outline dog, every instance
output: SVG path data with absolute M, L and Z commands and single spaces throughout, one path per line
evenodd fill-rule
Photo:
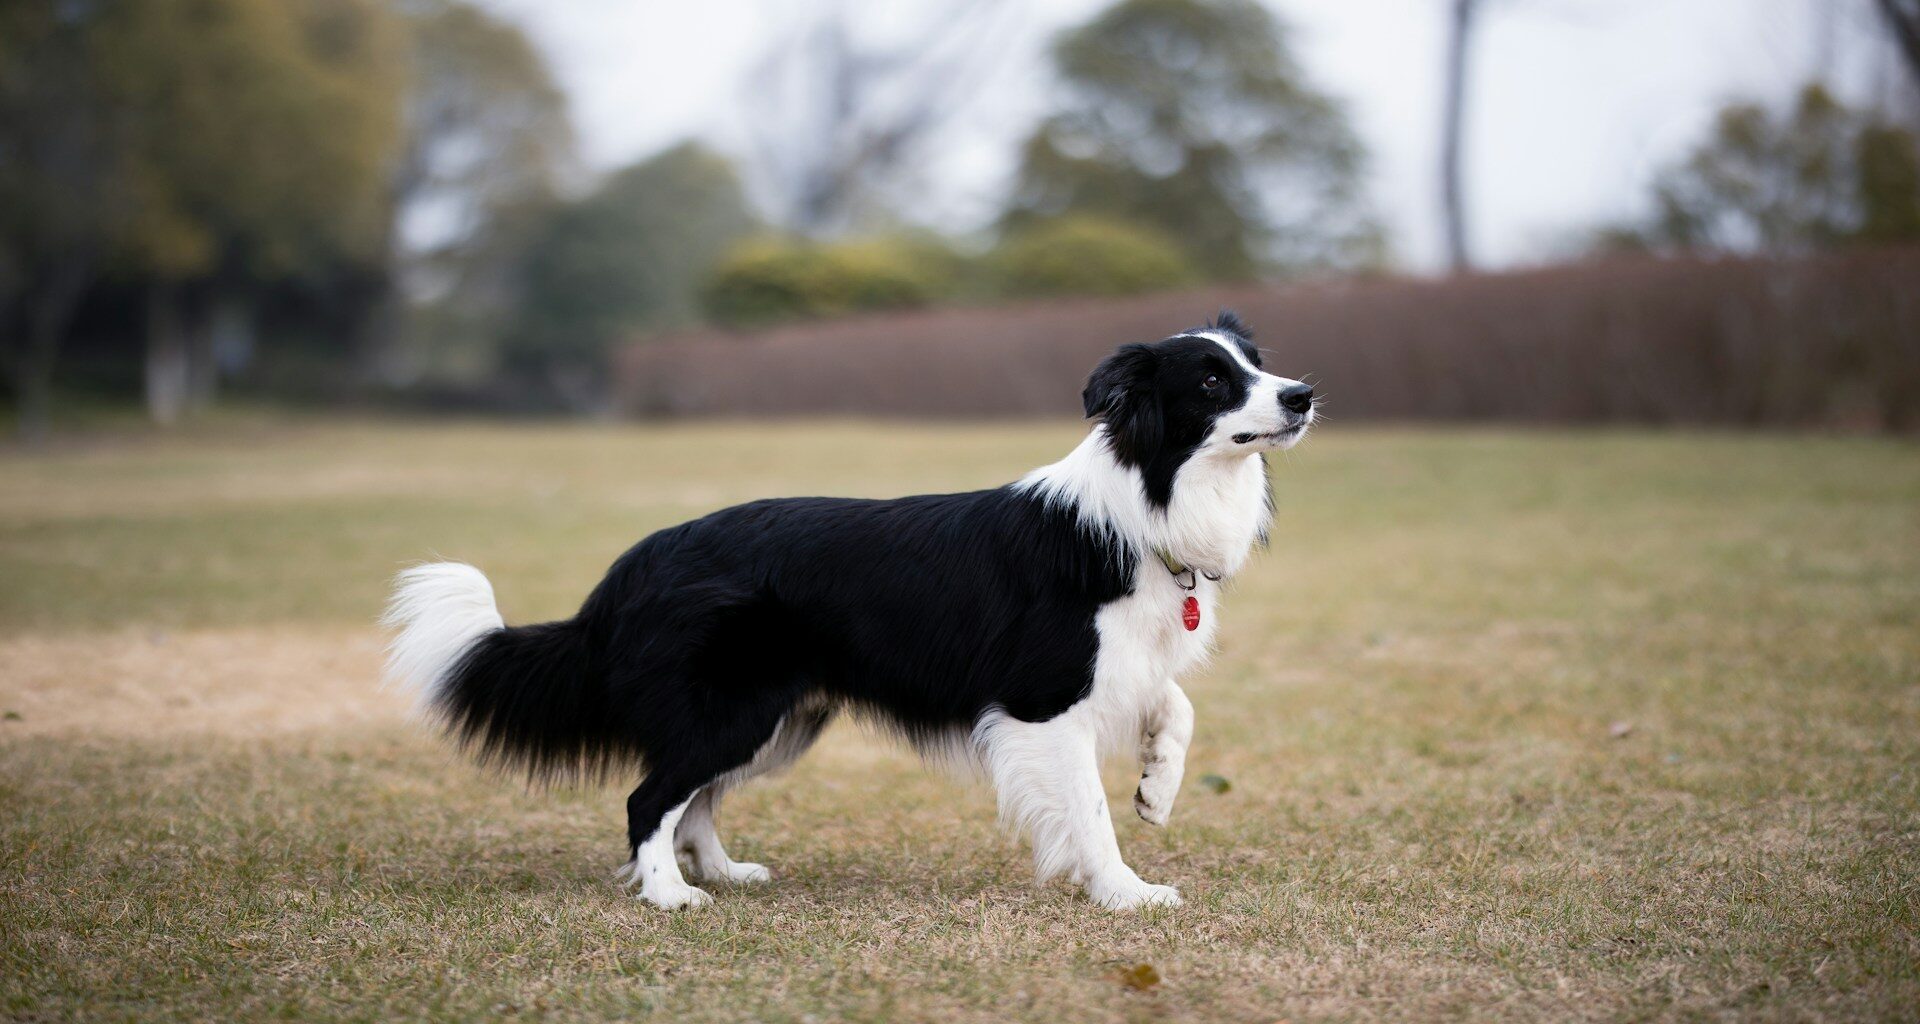
M 571 620 L 506 627 L 486 576 L 465 563 L 424 564 L 401 573 L 384 621 L 395 633 L 387 671 L 481 763 L 518 769 L 543 782 L 645 772 L 629 797 L 625 879 L 647 903 L 674 909 L 712 901 L 683 877 L 681 857 L 700 881 L 766 883 L 767 868 L 730 859 L 716 833 L 715 814 L 726 791 L 794 762 L 842 709 L 882 725 L 934 760 L 953 758 L 979 768 L 995 786 L 1002 820 L 1030 839 L 1039 880 L 1065 876 L 1106 909 L 1179 904 L 1177 889 L 1144 881 L 1122 860 L 1098 769 L 1103 754 L 1135 748 L 1142 766 L 1134 807 L 1148 823 L 1164 825 L 1181 784 L 1194 711 L 1176 679 L 1203 661 L 1214 638 L 1220 589 L 1265 541 L 1273 510 L 1265 453 L 1297 445 L 1317 418 L 1311 386 L 1266 372 L 1247 328 L 1229 312 L 1204 326 L 1154 343 L 1125 344 L 1091 371 L 1082 396 L 1091 431 L 1065 458 L 994 490 L 888 499 L 794 498 L 747 502 L 650 535 L 619 557 Z

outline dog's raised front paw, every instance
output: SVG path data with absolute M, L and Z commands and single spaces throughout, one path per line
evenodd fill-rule
M 1140 818 L 1155 826 L 1164 826 L 1169 820 L 1179 785 L 1178 774 L 1144 774 L 1134 796 L 1135 809 Z

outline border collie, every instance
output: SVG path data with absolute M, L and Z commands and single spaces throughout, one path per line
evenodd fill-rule
M 645 901 L 670 909 L 711 902 L 682 876 L 681 857 L 699 881 L 767 882 L 767 868 L 730 859 L 714 830 L 717 807 L 728 789 L 794 762 L 842 708 L 883 725 L 923 752 L 976 765 L 996 787 L 1002 820 L 1031 839 L 1039 880 L 1065 875 L 1104 908 L 1179 904 L 1177 889 L 1145 882 L 1122 860 L 1098 769 L 1102 754 L 1137 749 L 1142 768 L 1134 806 L 1145 821 L 1164 825 L 1181 783 L 1194 713 L 1176 678 L 1203 661 L 1213 640 L 1219 591 L 1264 540 L 1273 509 L 1264 453 L 1296 445 L 1316 418 L 1311 386 L 1265 372 L 1242 324 L 1228 312 L 1211 324 L 1150 344 L 1125 344 L 1093 370 L 1082 396 L 1093 429 L 1066 457 L 996 490 L 878 500 L 797 497 L 746 503 L 652 534 L 621 555 L 571 620 L 506 627 L 487 579 L 469 564 L 431 563 L 401 573 L 384 622 L 395 629 L 387 671 L 480 762 L 520 769 L 539 781 L 645 771 L 629 798 L 626 879 Z

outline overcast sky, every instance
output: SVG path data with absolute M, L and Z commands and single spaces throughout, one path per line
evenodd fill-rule
M 1651 173 L 1697 137 L 1719 103 L 1738 96 L 1780 101 L 1811 75 L 1823 72 L 1853 99 L 1884 97 L 1899 79 L 1866 0 L 1484 0 L 1486 11 L 1474 56 L 1467 154 L 1469 221 L 1477 256 L 1490 266 L 1550 259 L 1589 226 L 1633 214 Z M 616 167 L 692 135 L 739 152 L 746 71 L 793 19 L 798 4 L 769 0 L 482 0 L 483 4 L 526 28 L 547 55 L 570 97 L 586 160 L 596 171 Z M 1345 101 L 1373 157 L 1368 189 L 1404 265 L 1429 270 L 1441 260 L 1434 169 L 1446 0 L 1268 0 L 1293 28 L 1294 49 L 1319 87 Z M 943 132 L 929 169 L 923 218 L 955 230 L 977 228 L 992 218 L 1011 169 L 1014 147 L 1048 106 L 1047 40 L 1105 6 L 1103 0 L 1017 0 L 996 73 Z M 874 11 L 883 33 L 945 3 L 853 0 L 854 9 Z

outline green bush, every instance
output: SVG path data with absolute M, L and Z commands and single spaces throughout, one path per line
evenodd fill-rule
M 1153 231 L 1120 221 L 1088 216 L 1069 216 L 1041 223 L 1008 238 L 988 257 L 994 278 L 1002 294 L 1017 296 L 1126 295 L 1165 289 L 1195 282 L 1198 276 L 1176 243 Z
M 933 239 L 912 236 L 870 238 L 823 245 L 783 239 L 756 239 L 734 249 L 715 270 L 703 292 L 703 307 L 714 322 L 732 326 L 749 326 L 788 320 L 833 316 L 862 311 L 920 307 L 955 293 L 965 261 Z

